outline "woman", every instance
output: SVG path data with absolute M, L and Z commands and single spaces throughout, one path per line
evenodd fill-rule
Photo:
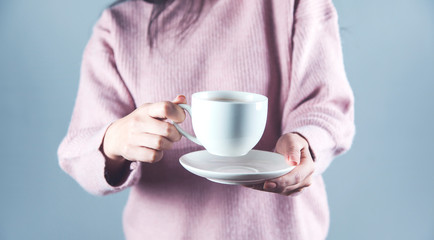
M 119 3 L 104 11 L 84 52 L 79 90 L 69 130 L 59 149 L 60 166 L 92 194 L 109 194 L 133 186 L 122 218 L 126 239 L 325 239 L 329 225 L 329 216 L 327 200 L 322 174 L 335 156 L 349 149 L 354 134 L 353 113 L 353 96 L 345 74 L 338 30 L 337 15 L 331 0 L 275 1 L 235 1 L 229 0 L 209 1 L 159 1 L 155 3 L 136 0 Z M 224 185 L 210 182 L 185 171 L 178 162 L 180 156 L 200 148 L 182 137 L 167 120 L 182 122 L 186 115 L 176 104 L 189 102 L 192 93 L 206 90 L 233 90 L 259 93 L 269 97 L 269 109 L 266 130 L 256 149 L 275 151 L 284 155 L 290 164 L 296 165 L 295 169 L 284 176 L 250 187 Z M 183 127 L 192 132 L 189 126 Z

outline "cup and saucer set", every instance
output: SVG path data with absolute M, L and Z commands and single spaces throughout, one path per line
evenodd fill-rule
M 175 123 L 173 124 L 183 136 L 197 144 L 203 146 L 206 150 L 191 152 L 180 157 L 179 161 L 184 168 L 192 173 L 216 183 L 238 185 L 247 185 L 260 183 L 266 180 L 281 176 L 289 172 L 295 167 L 287 164 L 283 155 L 277 153 L 252 149 L 260 140 L 265 129 L 268 107 L 268 98 L 259 94 L 234 91 L 209 91 L 193 93 L 191 106 L 184 104 L 178 104 L 190 114 L 194 131 L 196 136 L 192 136 Z

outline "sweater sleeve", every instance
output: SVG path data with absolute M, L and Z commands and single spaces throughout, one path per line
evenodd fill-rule
M 315 174 L 322 174 L 329 165 L 334 157 L 350 149 L 355 131 L 354 122 L 354 97 L 345 73 L 336 10 L 330 0 L 296 0 L 292 37 L 292 45 L 290 67 L 290 82 L 287 91 L 283 110 L 282 133 L 296 132 L 305 137 L 309 143 L 316 164 Z
M 114 121 L 132 112 L 135 108 L 134 101 L 116 66 L 115 55 L 113 49 L 115 33 L 113 22 L 110 12 L 106 10 L 94 27 L 92 35 L 84 51 L 82 62 L 79 88 L 69 128 L 66 136 L 61 143 L 58 149 L 59 163 L 62 169 L 70 175 L 85 189 L 92 194 L 103 195 L 119 191 L 136 183 L 140 177 L 141 171 L 140 163 L 130 163 L 130 171 L 125 171 L 126 176 L 121 177 L 126 180 L 118 186 L 113 186 L 108 183 L 105 177 L 105 165 L 106 159 L 100 149 L 107 128 Z

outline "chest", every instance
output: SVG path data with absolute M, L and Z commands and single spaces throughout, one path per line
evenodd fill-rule
M 124 79 L 129 88 L 138 106 L 146 102 L 153 102 L 170 100 L 181 94 L 186 95 L 188 102 L 192 93 L 200 91 L 215 90 L 231 90 L 253 92 L 269 96 L 271 86 L 277 90 L 283 79 L 287 78 L 287 64 L 289 55 L 288 22 L 284 18 L 277 16 L 270 10 L 270 6 L 260 5 L 242 8 L 230 8 L 230 5 L 223 3 L 214 7 L 211 12 L 201 18 L 182 39 L 177 38 L 175 34 L 168 32 L 159 36 L 158 44 L 151 52 L 145 44 L 146 38 L 137 38 L 137 48 L 129 48 L 123 62 L 129 63 L 129 69 L 125 69 Z

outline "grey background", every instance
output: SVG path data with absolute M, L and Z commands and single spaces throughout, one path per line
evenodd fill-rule
M 339 13 L 347 74 L 356 96 L 356 117 L 357 133 L 352 150 L 335 161 L 325 174 L 331 212 L 331 224 L 329 239 L 434 239 L 434 162 L 431 154 L 434 147 L 434 93 L 434 0 L 383 0 L 378 1 L 334 0 Z M 123 239 L 121 214 L 129 191 L 102 198 L 89 195 L 58 167 L 56 152 L 59 143 L 66 132 L 77 89 L 82 51 L 91 33 L 91 29 L 101 11 L 111 2 L 107 0 L 83 0 L 69 1 L 47 0 L 0 0 L 0 7 L 0 197 L 0 239 Z

